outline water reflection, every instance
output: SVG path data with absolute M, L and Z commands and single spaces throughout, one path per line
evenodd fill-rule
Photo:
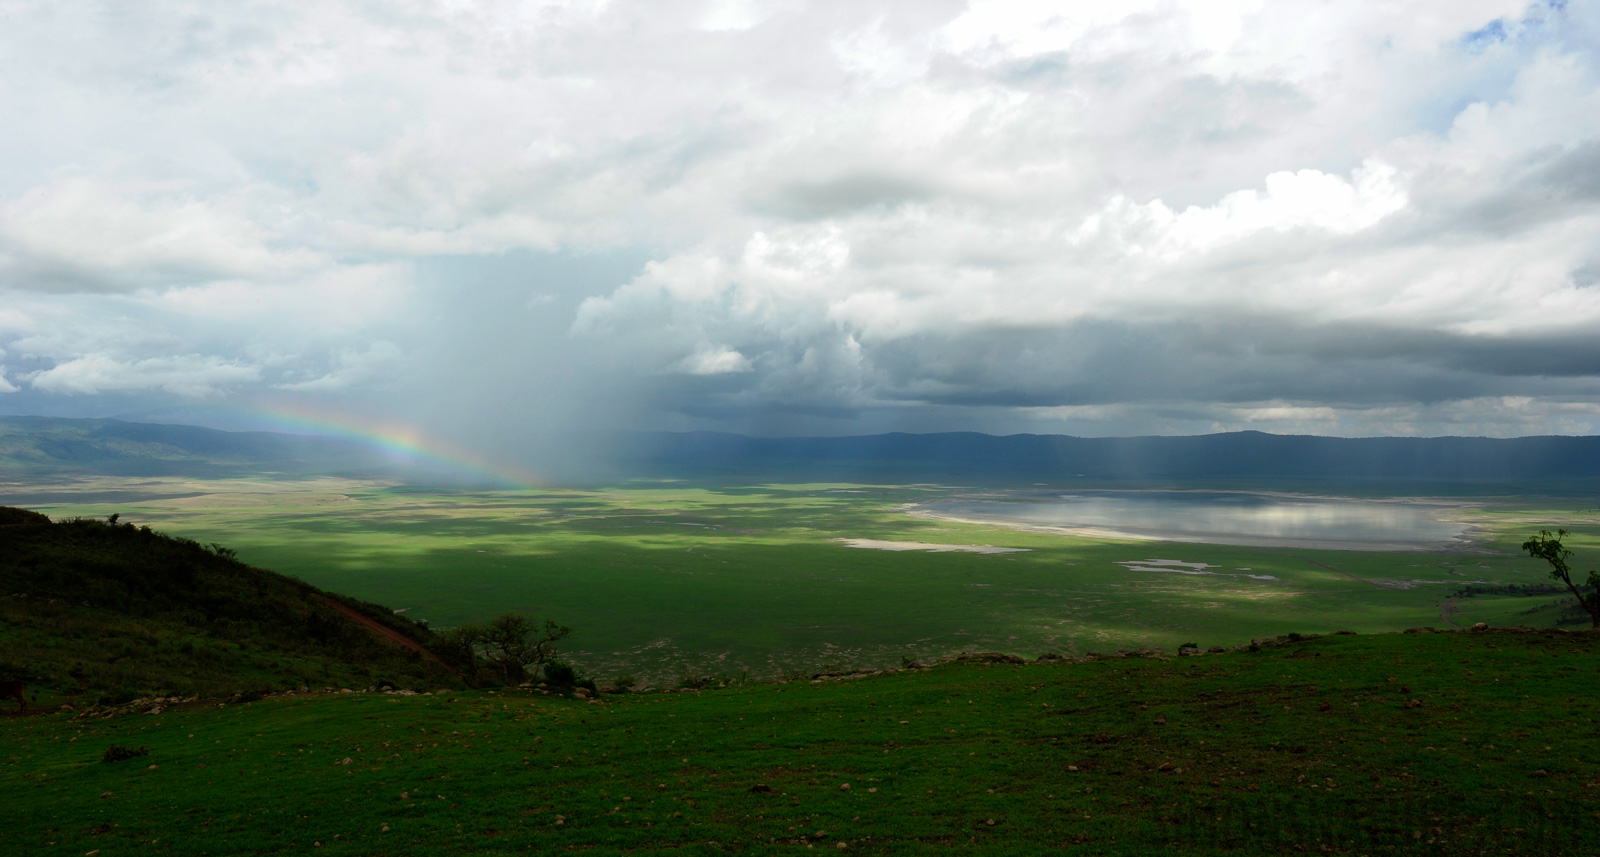
M 1225 492 L 1149 491 L 1086 491 L 1060 495 L 998 499 L 936 501 L 919 505 L 913 514 L 1079 533 L 1199 543 L 1269 546 L 1316 547 L 1353 550 L 1384 550 L 1433 548 L 1465 541 L 1468 525 L 1451 517 L 1460 508 L 1442 503 L 1301 497 Z

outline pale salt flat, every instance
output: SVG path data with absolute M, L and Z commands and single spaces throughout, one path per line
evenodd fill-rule
M 1155 573 L 1170 573 L 1192 575 L 1243 577 L 1258 580 L 1277 580 L 1276 576 L 1260 574 L 1231 574 L 1215 572 L 1207 569 L 1218 568 L 1222 566 L 1199 562 L 1190 562 L 1167 559 L 1146 559 L 1148 560 L 1122 561 L 1117 563 L 1131 571 Z
M 875 550 L 898 551 L 961 552 L 984 554 L 1000 554 L 1018 552 L 1026 552 L 1030 549 L 1003 547 L 987 545 L 961 545 L 851 538 L 834 539 L 849 547 Z

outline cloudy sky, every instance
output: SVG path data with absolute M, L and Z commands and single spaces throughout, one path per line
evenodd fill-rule
M 284 410 L 406 423 L 471 444 L 514 447 L 519 437 L 570 428 L 709 428 L 767 435 L 952 430 L 1100 435 L 1253 429 L 1345 435 L 1597 433 L 1600 422 L 1600 2 L 1039 2 L 656 0 L 529 2 L 110 3 L 0 0 L 0 413 L 145 416 L 233 425 Z

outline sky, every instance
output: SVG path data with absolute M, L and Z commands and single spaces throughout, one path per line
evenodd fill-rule
M 550 433 L 623 429 L 718 430 L 770 436 L 954 430 L 1112 435 L 1262 431 L 1352 436 L 1597 434 L 1600 424 L 1600 2 L 1085 2 L 702 0 L 524 2 L 112 3 L 0 0 L 0 414 L 120 417 L 260 428 L 286 413 L 351 424 L 407 425 L 460 446 L 509 456 Z

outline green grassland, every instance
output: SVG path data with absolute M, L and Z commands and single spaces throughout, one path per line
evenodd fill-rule
M 1594 854 L 1600 847 L 1600 758 L 1593 752 L 1600 706 L 1593 691 L 1600 666 L 1593 633 L 1492 632 L 1281 639 L 1229 654 L 1016 665 L 960 663 L 863 679 L 748 686 L 707 692 L 613 696 L 591 703 L 508 690 L 410 696 L 371 694 L 280 696 L 245 705 L 206 704 L 130 717 L 5 717 L 0 726 L 8 756 L 0 770 L 0 804 L 6 807 L 5 853 L 34 855 L 451 854 L 589 853 L 772 854 L 819 850 L 882 854 L 977 852 L 988 854 Z M 99 761 L 109 745 L 148 748 L 148 755 L 112 764 Z
M 1473 550 L 1445 553 L 1388 553 L 1240 547 L 1092 539 L 909 517 L 901 507 L 953 493 L 941 486 L 787 485 L 712 487 L 664 483 L 598 490 L 428 490 L 374 481 L 327 479 L 289 481 L 265 479 L 89 479 L 3 489 L 53 516 L 122 514 L 124 520 L 238 550 L 240 559 L 446 626 L 515 609 L 575 627 L 566 654 L 601 681 L 626 673 L 652 683 L 674 683 L 684 674 L 771 678 L 802 670 L 892 665 L 964 650 L 1078 654 L 1195 643 L 1231 645 L 1288 632 L 1391 631 L 1417 626 L 1554 625 L 1566 605 L 1558 598 L 1478 597 L 1449 601 L 1449 593 L 1473 581 L 1545 583 L 1544 570 L 1516 549 L 1537 528 L 1567 527 L 1582 570 L 1600 556 L 1600 518 L 1590 501 L 1492 498 L 1464 511 L 1484 536 Z M 991 555 L 855 549 L 836 540 L 846 538 L 1008 546 L 1027 552 Z M 1135 572 L 1118 563 L 1157 558 L 1212 563 L 1223 573 L 1270 575 L 1274 580 Z

